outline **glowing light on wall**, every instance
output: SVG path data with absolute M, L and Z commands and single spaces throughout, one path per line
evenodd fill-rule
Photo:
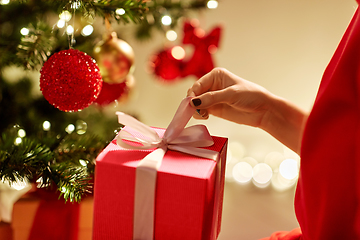
M 279 167 L 279 172 L 283 178 L 284 177 L 286 179 L 291 180 L 298 177 L 299 170 L 297 161 L 293 159 L 284 159 L 286 160 L 282 161 Z
M 253 169 L 253 181 L 256 186 L 261 187 L 265 187 L 269 185 L 273 173 L 271 167 L 265 163 L 258 163 Z
M 252 184 L 259 188 L 265 188 L 269 186 L 278 191 L 284 191 L 292 188 L 296 183 L 298 178 L 300 159 L 298 155 L 285 147 L 283 153 L 274 151 L 267 154 L 260 154 L 266 157 L 258 160 L 252 157 L 246 156 L 246 148 L 239 142 L 233 141 L 235 142 L 229 141 L 227 153 L 227 158 L 225 176 L 226 182 L 235 182 L 241 184 Z
M 239 182 L 240 183 L 245 183 L 250 182 L 253 176 L 253 169 L 251 165 L 249 163 L 245 162 L 238 162 L 237 165 L 236 163 L 232 169 L 232 175 L 235 181 Z

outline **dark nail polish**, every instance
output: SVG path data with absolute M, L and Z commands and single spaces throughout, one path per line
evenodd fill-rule
M 192 101 L 194 105 L 194 106 L 198 106 L 201 105 L 201 100 L 199 99 L 192 99 Z

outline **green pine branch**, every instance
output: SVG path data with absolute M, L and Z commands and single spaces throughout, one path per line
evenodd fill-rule
M 49 25 L 42 21 L 38 21 L 35 27 L 31 22 L 27 27 L 29 31 L 29 34 L 22 37 L 20 43 L 18 47 L 17 55 L 21 63 L 25 68 L 30 69 L 35 69 L 42 65 L 48 58 L 53 51 L 56 43 L 56 39 L 53 30 Z
M 95 168 L 95 158 L 105 146 L 105 142 L 97 137 L 90 134 L 79 135 L 75 133 L 69 134 L 62 137 L 58 134 L 48 132 L 37 134 L 37 137 L 23 137 L 21 143 L 16 144 L 17 132 L 18 127 L 14 127 L 2 133 L 0 140 L 0 180 L 4 182 L 14 183 L 18 181 L 25 181 L 38 184 L 38 188 L 57 189 L 59 193 L 65 200 L 80 202 L 82 196 L 93 191 L 92 180 Z
M 65 10 L 74 13 L 79 17 L 89 18 L 94 19 L 98 17 L 120 24 L 125 24 L 134 23 L 137 27 L 135 34 L 136 38 L 140 40 L 152 38 L 153 29 L 164 32 L 169 28 L 163 26 L 161 22 L 161 17 L 166 13 L 172 15 L 173 21 L 170 28 L 175 28 L 182 17 L 187 17 L 188 12 L 193 11 L 199 11 L 205 8 L 208 0 L 200 0 L 178 1 L 164 0 L 160 1 L 136 0 L 72 0 L 67 1 L 59 0 L 13 0 L 7 5 L 0 5 L 0 67 L 13 64 L 25 66 L 26 69 L 40 69 L 49 56 L 58 51 L 69 48 L 68 35 L 63 33 L 49 23 L 49 15 L 58 15 Z M 89 43 L 94 41 L 96 36 L 83 37 L 80 35 L 75 37 L 76 44 L 75 48 L 81 49 L 91 55 L 92 48 L 86 50 L 85 48 L 89 48 Z M 26 26 L 30 30 L 28 36 L 21 36 L 20 29 Z M 123 9 L 124 14 L 121 15 L 116 12 L 119 9 Z M 73 7 L 78 5 L 78 9 Z

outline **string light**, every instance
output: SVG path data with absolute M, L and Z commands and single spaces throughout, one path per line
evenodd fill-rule
M 70 35 L 74 33 L 74 28 L 70 25 L 68 25 L 66 29 L 67 34 Z
M 24 27 L 24 29 L 23 27 L 20 31 L 20 33 L 24 36 L 29 34 L 29 29 Z
M 82 29 L 81 34 L 84 36 L 88 36 L 92 34 L 93 30 L 94 30 L 92 25 L 87 25 Z
M 171 25 L 172 21 L 171 17 L 168 15 L 164 15 L 161 19 L 162 24 L 166 26 L 167 26 Z
M 73 124 L 69 124 L 65 129 L 65 131 L 69 134 L 70 134 L 75 130 L 75 126 Z
M 42 126 L 44 131 L 49 131 L 51 127 L 51 123 L 48 121 L 44 121 Z
M 21 137 L 17 137 L 15 140 L 14 144 L 15 144 L 17 147 L 20 143 L 21 145 L 22 139 Z
M 207 3 L 207 7 L 210 9 L 216 9 L 218 6 L 218 2 L 215 0 L 209 0 Z
M 57 26 L 59 28 L 63 28 L 64 27 L 66 22 L 65 21 L 65 20 L 60 19 L 59 21 L 58 19 Z
M 87 165 L 87 161 L 86 161 L 82 159 L 80 159 L 79 162 L 82 166 L 86 167 Z
M 19 129 L 18 131 L 18 135 L 21 139 L 22 138 L 26 136 L 26 133 L 24 129 Z
M 10 3 L 10 0 L 0 0 L 0 4 L 2 5 L 6 5 Z
M 125 10 L 123 8 L 120 8 L 116 9 L 115 13 L 118 15 L 124 15 L 125 14 Z
M 70 21 L 71 17 L 72 19 L 72 14 L 68 11 L 67 10 L 63 11 L 63 12 L 59 14 L 59 17 L 60 19 L 65 21 L 66 22 Z

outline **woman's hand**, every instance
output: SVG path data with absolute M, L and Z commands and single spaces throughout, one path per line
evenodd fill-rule
M 194 114 L 194 118 L 208 118 L 208 113 L 240 124 L 244 124 L 256 127 L 260 127 L 263 118 L 269 107 L 268 105 L 269 101 L 268 99 L 270 94 L 266 89 L 254 83 L 250 82 L 235 75 L 225 69 L 220 68 L 216 68 L 204 76 L 197 81 L 193 85 L 188 91 L 188 96 L 193 96 L 192 102 L 192 106 L 199 110 L 199 114 Z
M 205 75 L 196 82 L 189 88 L 187 95 L 193 97 L 191 104 L 199 112 L 193 116 L 198 119 L 207 119 L 210 114 L 238 123 L 260 128 L 266 131 L 293 150 L 299 153 L 303 129 L 307 118 L 307 114 L 289 102 L 272 94 L 264 88 L 256 84 L 241 78 L 222 68 L 215 68 L 209 73 Z

